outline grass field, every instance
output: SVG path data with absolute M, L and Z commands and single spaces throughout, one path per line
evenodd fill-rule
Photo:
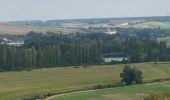
M 57 97 L 53 99 L 50 100 L 143 100 L 142 98 L 147 95 L 145 94 L 153 93 L 157 93 L 166 94 L 170 93 L 170 82 L 159 82 L 161 83 L 156 83 L 141 85 L 132 86 L 122 87 L 106 89 L 94 91 L 83 92 L 79 93 L 75 93 L 67 95 Z M 167 100 L 169 100 L 168 98 Z
M 0 27 L 0 34 L 4 34 L 15 35 L 24 35 L 29 32 L 32 31 L 44 33 L 51 31 L 50 32 L 58 33 L 61 32 L 64 34 L 67 34 L 79 32 L 81 31 L 77 29 L 68 29 L 64 28 L 50 27 L 33 26 L 27 25 L 20 25 L 6 24 L 2 24 L 1 22 Z
M 36 69 L 31 71 L 11 72 L 1 72 L 0 75 L 0 100 L 20 100 L 20 99 L 29 97 L 48 93 L 52 93 L 61 92 L 69 90 L 74 90 L 93 87 L 97 84 L 108 83 L 115 83 L 120 82 L 120 80 L 119 75 L 123 67 L 123 65 L 102 65 L 100 66 L 90 66 L 86 68 L 82 67 L 78 68 L 70 67 L 50 68 L 40 69 Z M 170 69 L 168 63 L 161 63 L 157 64 L 151 63 L 142 63 L 138 64 L 132 64 L 132 66 L 135 66 L 144 72 L 144 80 L 150 80 L 155 79 L 166 78 L 170 77 Z
M 168 46 L 170 46 L 170 36 L 166 36 L 168 37 L 161 37 L 157 39 L 160 43 L 160 41 L 167 43 Z
M 170 22 L 145 22 L 143 23 L 136 24 L 132 25 L 122 26 L 121 25 L 117 27 L 130 28 L 159 28 L 157 27 L 168 29 L 170 28 Z

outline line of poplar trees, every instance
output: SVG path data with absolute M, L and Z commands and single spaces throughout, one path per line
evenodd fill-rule
M 61 66 L 74 65 L 93 64 L 95 64 L 101 63 L 101 58 L 102 60 L 100 49 L 98 48 L 96 43 L 78 44 L 72 43 L 68 45 L 52 45 L 37 47 L 32 47 L 26 48 L 22 47 L 18 47 L 3 45 L 0 46 L 0 70 L 3 71 L 9 70 L 28 69 L 32 68 L 51 67 Z

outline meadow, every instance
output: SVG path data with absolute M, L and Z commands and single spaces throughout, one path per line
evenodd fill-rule
M 71 90 L 76 90 L 92 88 L 98 84 L 109 84 L 107 83 L 115 84 L 120 82 L 120 73 L 122 70 L 124 65 L 119 64 L 121 65 L 100 65 L 72 67 L 62 67 L 50 68 L 34 69 L 30 71 L 7 72 L 0 72 L 0 100 L 20 100 L 24 98 L 30 98 L 39 95 L 43 95 L 48 93 L 52 93 L 56 94 L 60 92 L 63 92 Z M 169 78 L 170 76 L 170 70 L 169 63 L 167 62 L 163 62 L 161 63 L 156 63 L 158 64 L 152 63 L 147 63 L 131 64 L 129 65 L 135 66 L 139 69 L 142 70 L 143 74 L 144 80 L 151 80 L 165 78 Z
M 169 29 L 170 27 L 170 22 L 145 22 L 143 23 L 139 23 L 125 26 L 120 25 L 117 27 L 128 28 L 143 28 L 141 29 L 146 28 L 158 28 L 159 27 L 165 29 Z
M 166 81 L 168 82 L 161 82 L 148 84 L 140 85 L 129 86 L 121 87 L 106 89 L 105 89 L 94 91 L 83 92 L 70 94 L 69 95 L 59 96 L 50 100 L 144 100 L 141 98 L 147 97 L 145 96 L 151 93 L 160 94 L 166 94 L 170 93 L 170 82 Z M 168 97 L 167 100 L 169 100 Z

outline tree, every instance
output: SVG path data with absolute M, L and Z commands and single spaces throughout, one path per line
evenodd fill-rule
M 142 74 L 142 72 L 134 67 L 132 69 L 129 65 L 125 65 L 123 69 L 123 71 L 124 72 L 120 73 L 120 77 L 123 79 L 121 80 L 123 84 L 124 83 L 126 85 L 131 85 L 133 83 L 138 84 L 142 83 L 143 79 Z

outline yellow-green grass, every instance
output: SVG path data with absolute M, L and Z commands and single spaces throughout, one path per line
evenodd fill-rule
M 117 27 L 130 28 L 158 28 L 159 27 L 165 29 L 169 29 L 170 27 L 170 22 L 146 22 L 137 24 L 129 25 L 125 25 L 127 26 L 120 25 Z
M 44 27 L 39 26 L 23 25 L 18 25 L 8 24 L 4 24 L 0 23 L 0 34 L 4 34 L 15 35 L 24 35 L 31 31 L 39 32 L 43 33 L 50 32 L 58 33 L 62 32 L 64 34 L 68 34 L 77 32 L 81 32 L 80 30 L 76 29 L 58 28 L 60 27 L 48 27 L 44 26 Z
M 129 86 L 123 87 L 119 87 L 115 88 L 105 89 L 94 91 L 83 92 L 75 93 L 67 95 L 59 96 L 50 100 L 144 100 L 141 98 L 143 98 L 147 95 L 151 93 L 169 94 L 170 94 L 170 82 L 162 82 L 160 83 L 156 83 L 141 85 Z M 170 98 L 168 99 L 167 97 L 167 100 L 169 100 Z
M 39 69 L 35 69 L 31 71 L 13 72 L 1 72 L 0 75 L 0 100 L 20 100 L 20 99 L 38 95 L 49 93 L 53 93 L 66 91 L 75 89 L 75 90 L 79 89 L 90 88 L 94 87 L 97 84 L 112 83 L 116 83 L 120 82 L 120 72 L 122 71 L 123 65 L 100 65 L 96 66 L 91 66 L 86 68 L 82 67 L 78 68 L 70 67 L 50 68 Z M 143 71 L 145 81 L 146 80 L 150 80 L 155 79 L 166 78 L 170 77 L 170 69 L 168 64 L 167 62 L 165 63 L 157 63 L 159 64 L 149 63 L 132 64 L 130 65 L 135 66 L 138 68 Z

